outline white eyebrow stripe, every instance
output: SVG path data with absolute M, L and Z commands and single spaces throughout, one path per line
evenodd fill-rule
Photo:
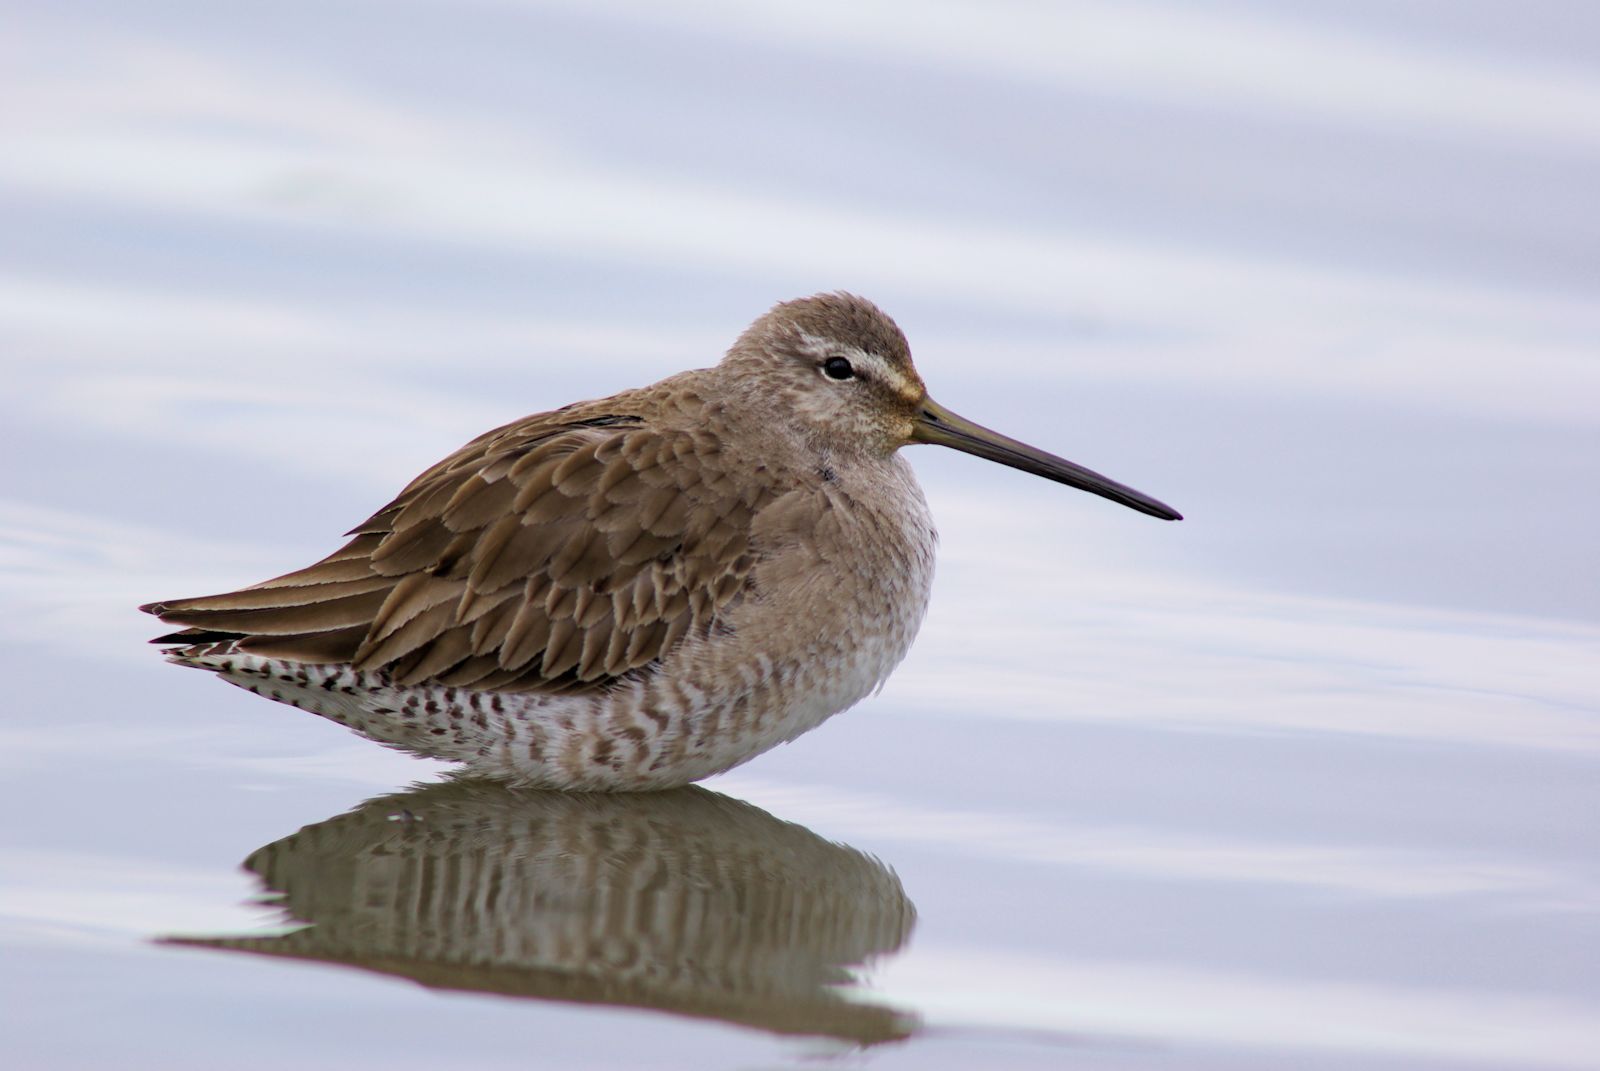
M 845 356 L 854 365 L 868 369 L 873 376 L 886 382 L 900 393 L 908 395 L 918 393 L 917 386 L 906 373 L 883 357 L 853 345 L 845 344 L 833 339 L 800 331 L 802 348 L 808 355 L 821 359 L 831 356 Z

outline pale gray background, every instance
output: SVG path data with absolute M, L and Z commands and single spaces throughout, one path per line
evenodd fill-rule
M 435 995 L 368 976 L 149 947 L 152 933 L 248 929 L 264 917 L 235 863 L 256 846 L 430 771 L 324 724 L 159 663 L 134 603 L 237 586 L 309 561 L 425 465 L 493 423 L 713 361 L 741 327 L 775 300 L 841 287 L 867 294 L 900 319 L 935 396 L 961 413 L 1121 478 L 1189 515 L 1175 526 L 942 450 L 912 453 L 944 535 L 935 603 L 917 649 L 880 698 L 712 786 L 895 865 L 922 917 L 910 950 L 862 972 L 863 986 L 951 1031 L 860 1058 L 873 1066 L 1092 1066 L 1595 1067 L 1600 1046 L 1596 526 L 1600 524 L 1600 17 L 1589 3 L 849 3 L 444 2 L 98 3 L 6 4 L 0 44 L 0 579 L 8 692 L 1 726 L 3 1031 L 26 1067 L 789 1066 L 810 1050 L 743 1031 L 630 1013 Z

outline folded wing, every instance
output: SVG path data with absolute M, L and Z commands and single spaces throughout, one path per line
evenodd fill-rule
M 761 491 L 735 486 L 714 436 L 653 429 L 637 416 L 603 415 L 580 419 L 560 410 L 485 434 L 417 478 L 393 502 L 356 528 L 348 545 L 316 564 L 237 592 L 144 606 L 166 622 L 190 627 L 157 642 L 192 643 L 227 637 L 246 652 L 312 663 L 349 663 L 361 670 L 384 669 L 401 685 L 425 682 L 504 691 L 571 691 L 597 687 L 661 658 L 681 642 L 725 625 L 726 613 L 745 595 L 754 562 L 749 534 Z

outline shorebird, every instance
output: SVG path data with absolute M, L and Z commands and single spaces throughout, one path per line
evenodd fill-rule
M 647 387 L 527 417 L 481 435 L 418 476 L 331 555 L 305 568 L 231 593 L 151 603 L 141 609 L 184 629 L 158 638 L 173 663 L 207 670 L 252 692 L 317 713 L 391 747 L 464 764 L 466 774 L 540 787 L 576 790 L 645 790 L 678 786 L 719 773 L 807 731 L 875 691 L 907 653 L 929 602 L 936 536 L 924 496 L 899 448 L 918 443 L 945 445 L 1104 497 L 1157 518 L 1181 519 L 1169 506 L 1101 475 L 961 418 L 929 398 L 899 326 L 864 298 L 839 293 L 781 303 L 752 323 L 715 367 L 684 372 Z

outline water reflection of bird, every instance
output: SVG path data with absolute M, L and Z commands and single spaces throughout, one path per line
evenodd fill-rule
M 914 910 L 895 875 L 878 861 L 741 802 L 695 787 L 646 796 L 556 793 L 514 789 L 492 782 L 458 782 L 382 797 L 258 850 L 245 863 L 305 928 L 273 936 L 166 939 L 175 943 L 345 964 L 413 979 L 430 987 L 657 1009 L 760 1027 L 777 1033 L 831 1036 L 867 1044 L 906 1037 L 916 1024 L 909 1015 L 840 992 L 852 967 L 900 948 L 914 927 Z
M 716 367 L 682 373 L 646 388 L 526 418 L 480 436 L 414 480 L 394 501 L 355 529 L 348 545 L 314 565 L 238 592 L 151 604 L 144 609 L 186 629 L 160 638 L 173 662 L 205 669 L 254 692 L 316 712 L 388 745 L 465 764 L 472 774 L 549 787 L 620 790 L 668 787 L 710 776 L 809 730 L 869 694 L 905 655 L 927 608 L 935 537 L 923 495 L 899 449 L 914 442 L 945 445 L 1083 489 L 1157 517 L 1176 520 L 1176 511 L 1128 487 L 962 419 L 929 399 L 898 326 L 870 302 L 848 295 L 821 295 L 779 305 L 751 325 Z

